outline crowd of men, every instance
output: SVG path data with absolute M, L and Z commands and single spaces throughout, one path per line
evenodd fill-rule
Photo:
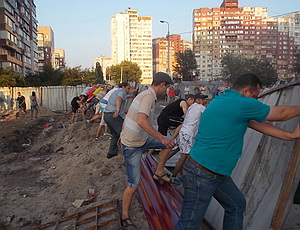
M 184 93 L 186 98 L 173 98 L 178 92 L 173 94 L 169 104 L 165 107 L 157 118 L 158 131 L 152 124 L 155 106 L 158 96 L 165 94 L 173 81 L 167 73 L 159 72 L 153 78 L 152 85 L 147 89 L 137 94 L 134 89 L 125 81 L 112 89 L 106 86 L 94 94 L 96 99 L 91 101 L 87 108 L 85 104 L 89 97 L 88 93 L 91 88 L 78 97 L 72 99 L 72 123 L 77 111 L 81 113 L 83 120 L 88 123 L 100 118 L 102 123 L 98 127 L 107 125 L 111 136 L 110 144 L 107 157 L 111 158 L 117 155 L 120 146 L 124 157 L 128 179 L 128 183 L 123 193 L 121 225 L 123 229 L 137 229 L 129 216 L 129 211 L 133 196 L 139 185 L 141 176 L 140 161 L 142 154 L 148 149 L 161 149 L 158 162 L 157 168 L 153 176 L 154 180 L 163 183 L 174 183 L 174 177 L 181 173 L 184 190 L 184 197 L 181 215 L 174 229 L 198 229 L 211 199 L 214 197 L 224 209 L 223 229 L 237 230 L 243 228 L 243 217 L 246 206 L 246 202 L 244 196 L 231 178 L 231 174 L 242 154 L 243 140 L 246 130 L 249 127 L 267 135 L 286 140 L 293 140 L 300 137 L 300 129 L 298 125 L 293 132 L 288 132 L 272 125 L 265 121 L 285 121 L 300 115 L 300 106 L 271 106 L 261 103 L 257 98 L 262 86 L 260 79 L 255 75 L 250 73 L 239 76 L 231 88 L 219 95 L 214 94 L 214 99 L 205 108 L 207 96 L 199 92 L 189 95 Z M 172 177 L 166 174 L 164 168 L 166 161 L 170 158 L 171 151 L 177 143 L 181 152 L 180 159 L 176 165 Z M 91 104 L 96 106 L 96 112 L 93 118 L 86 121 L 85 115 Z M 126 99 L 134 92 L 136 94 L 127 112 L 124 107 Z M 176 128 L 172 137 L 167 135 L 170 127 Z M 97 131 L 97 139 L 101 133 Z

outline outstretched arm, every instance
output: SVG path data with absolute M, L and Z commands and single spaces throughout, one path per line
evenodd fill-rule
M 270 124 L 271 123 L 265 122 L 259 123 L 259 122 L 252 120 L 251 120 L 248 127 L 249 127 L 257 131 L 270 136 L 284 140 L 293 140 L 299 138 L 300 138 L 300 123 L 298 124 L 293 132 L 289 132 L 285 130 L 279 128 Z
M 266 120 L 271 121 L 285 121 L 295 117 L 300 116 L 300 106 L 272 106 L 271 108 L 270 106 L 270 111 L 267 117 L 266 116 Z

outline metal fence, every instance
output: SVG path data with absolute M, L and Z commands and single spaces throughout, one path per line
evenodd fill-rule
M 70 103 L 73 97 L 77 96 L 81 94 L 86 87 L 83 85 L 76 86 L 58 86 L 36 87 L 0 87 L 0 110 L 5 111 L 13 109 L 16 109 L 18 105 L 16 100 L 18 91 L 25 97 L 27 106 L 28 108 L 30 105 L 30 101 L 29 97 L 32 93 L 32 91 L 36 91 L 37 98 L 39 105 L 47 108 L 54 111 L 66 111 L 70 110 Z

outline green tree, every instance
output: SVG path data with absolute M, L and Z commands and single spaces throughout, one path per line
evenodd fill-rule
M 176 62 L 178 62 L 174 65 L 173 66 L 173 71 L 179 76 L 183 78 L 183 80 L 192 80 L 190 76 L 190 74 L 193 70 L 197 69 L 197 63 L 196 61 L 194 52 L 191 50 L 185 50 L 184 52 L 180 52 L 176 53 Z
M 18 72 L 13 71 L 11 67 L 7 67 L 5 68 L 0 68 L 0 87 L 7 87 L 20 86 L 24 86 L 24 78 L 17 73 Z
M 269 62 L 264 60 L 260 60 L 256 58 L 246 58 L 240 55 L 235 55 L 228 53 L 223 56 L 221 61 L 222 67 L 222 79 L 227 82 L 232 83 L 235 81 L 236 77 L 237 77 L 243 74 L 251 72 L 252 73 L 258 76 L 261 80 L 264 86 L 269 86 L 276 82 L 278 80 L 275 69 L 274 68 Z
M 97 83 L 103 84 L 104 83 L 103 72 L 102 67 L 99 62 L 96 62 L 96 67 L 95 71 L 97 78 Z
M 110 78 L 116 82 L 117 84 L 121 82 L 139 82 L 142 74 L 142 72 L 137 64 L 130 61 L 122 61 L 120 64 L 116 65 L 112 65 L 109 70 L 110 76 Z
M 77 67 L 69 68 L 65 68 L 63 72 L 63 78 L 61 84 L 62 85 L 77 85 L 89 83 L 94 84 L 96 83 L 97 78 L 94 72 L 90 71 L 89 69 L 81 70 L 81 66 L 75 66 Z
M 294 72 L 299 75 L 300 73 L 300 51 L 296 52 L 295 52 L 294 56 L 295 56 L 294 68 Z
M 63 74 L 61 70 L 56 70 L 51 67 L 47 66 L 45 66 L 41 72 L 38 72 L 34 74 L 32 73 L 27 74 L 25 78 L 25 85 L 28 86 L 55 86 L 60 85 L 63 77 Z

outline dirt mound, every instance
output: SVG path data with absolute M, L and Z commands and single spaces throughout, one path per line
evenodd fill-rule
M 110 159 L 106 158 L 109 142 L 108 137 L 102 136 L 96 142 L 95 134 L 98 123 L 94 123 L 87 126 L 81 121 L 70 124 L 70 114 L 59 114 L 46 110 L 41 110 L 40 117 L 31 121 L 28 113 L 24 119 L 3 119 L 0 123 L 1 127 L 0 142 L 0 177 L 2 186 L 0 188 L 0 229 L 24 229 L 61 218 L 70 215 L 87 207 L 76 208 L 71 204 L 77 199 L 87 199 L 87 189 L 95 189 L 96 198 L 94 203 L 104 203 L 114 199 L 121 200 L 123 190 L 127 182 L 124 160 L 122 154 Z M 131 210 L 133 219 L 139 229 L 148 229 L 148 225 L 137 196 L 135 196 Z

